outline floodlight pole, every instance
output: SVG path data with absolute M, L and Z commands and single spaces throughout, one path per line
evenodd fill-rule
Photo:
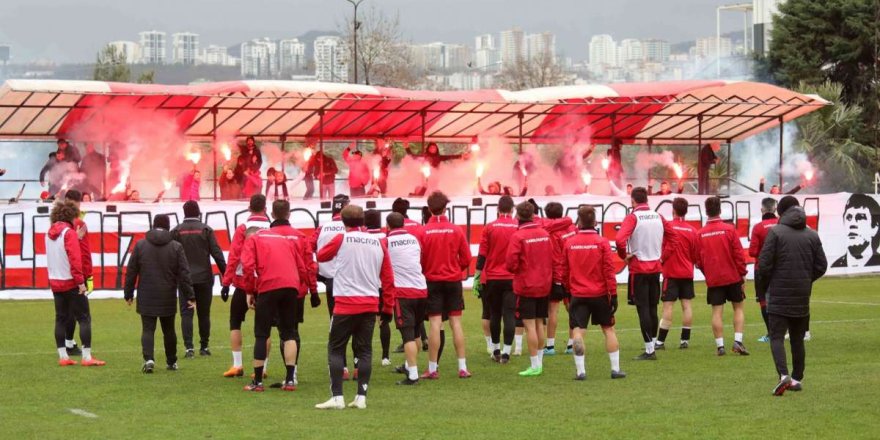
M 357 19 L 357 11 L 359 4 L 363 2 L 363 0 L 346 0 L 353 5 L 354 12 L 353 17 L 353 65 L 354 69 L 353 73 L 354 77 L 354 83 L 357 84 L 358 82 L 358 45 L 357 32 L 360 26 L 360 24 Z

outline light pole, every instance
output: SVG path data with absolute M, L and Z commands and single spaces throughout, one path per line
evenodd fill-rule
M 361 23 L 357 19 L 357 12 L 358 6 L 365 0 L 346 0 L 353 5 L 354 12 L 353 17 L 353 49 L 354 83 L 357 84 L 358 82 L 358 64 L 357 33 Z

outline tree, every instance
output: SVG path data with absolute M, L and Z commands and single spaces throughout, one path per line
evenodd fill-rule
M 131 71 L 125 59 L 125 55 L 114 46 L 108 45 L 98 53 L 96 63 L 94 70 L 93 79 L 97 81 L 129 82 L 131 77 Z
M 878 133 L 880 126 L 880 49 L 880 30 L 878 24 L 880 17 L 880 3 L 876 0 L 788 0 L 779 4 L 779 14 L 773 18 L 772 43 L 766 61 L 757 64 L 763 77 L 769 77 L 784 86 L 791 88 L 800 87 L 802 83 L 808 87 L 820 87 L 827 81 L 842 85 L 839 96 L 841 102 L 862 108 L 861 118 L 867 130 L 853 132 L 859 142 L 879 144 Z
M 862 110 L 860 106 L 844 102 L 842 97 L 844 86 L 832 83 L 825 83 L 817 87 L 805 85 L 799 91 L 803 93 L 817 94 L 834 104 L 795 120 L 799 130 L 798 138 L 795 145 L 796 149 L 807 154 L 811 162 L 818 165 L 823 175 L 822 179 L 827 190 L 850 191 L 868 190 L 875 163 L 874 148 L 857 141 L 857 135 L 862 129 Z
M 528 59 L 522 58 L 517 60 L 510 66 L 505 66 L 497 79 L 498 87 L 511 90 L 520 90 L 534 88 L 555 86 L 563 84 L 565 78 L 561 67 L 553 55 L 548 51 L 544 51 Z
M 373 5 L 367 11 L 360 16 L 360 26 L 357 31 L 357 58 L 359 75 L 365 84 L 369 84 L 403 88 L 412 88 L 419 85 L 424 80 L 414 68 L 408 43 L 404 40 L 400 25 L 399 15 L 389 17 Z M 341 31 L 343 41 L 353 61 L 353 25 L 352 20 L 346 20 L 346 25 Z
M 155 71 L 153 70 L 148 70 L 150 71 L 145 71 L 140 74 L 137 80 L 137 83 L 142 84 L 152 84 L 154 83 Z

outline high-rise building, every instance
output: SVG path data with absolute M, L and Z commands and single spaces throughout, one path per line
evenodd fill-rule
M 617 65 L 617 48 L 612 36 L 603 34 L 604 35 L 597 35 L 592 37 L 589 46 L 589 62 L 592 69 L 596 69 L 604 67 L 613 67 Z
M 670 58 L 671 47 L 668 41 L 659 39 L 647 39 L 642 41 L 642 48 L 646 62 L 657 63 L 665 63 Z
M 625 39 L 620 42 L 618 50 L 618 65 L 623 66 L 630 63 L 644 62 L 645 56 L 642 43 L 639 39 Z
M 444 44 L 439 42 L 415 45 L 410 46 L 410 50 L 412 55 L 412 63 L 419 69 L 428 72 L 435 72 L 445 69 L 444 50 Z
M 154 31 L 139 32 L 141 53 L 140 62 L 144 64 L 164 64 L 166 61 L 166 32 Z
M 525 55 L 524 36 L 523 31 L 517 27 L 512 29 L 500 32 L 500 60 L 502 69 L 513 66 L 517 62 L 523 59 Z
M 555 50 L 555 35 L 550 32 L 541 32 L 543 33 L 530 34 L 525 36 L 525 55 L 527 59 L 533 59 L 543 57 L 549 57 L 549 59 L 555 59 L 556 55 Z
M 196 64 L 199 52 L 199 38 L 198 34 L 188 32 L 172 33 L 172 62 L 176 64 L 192 65 Z
M 492 34 L 485 34 L 475 37 L 475 48 L 474 59 L 471 66 L 473 69 L 484 70 L 496 70 L 500 62 L 500 55 L 496 44 L 496 40 Z
M 267 38 L 257 39 L 247 42 L 241 44 L 241 75 L 246 78 L 271 78 L 277 76 L 277 44 L 273 41 Z
M 443 67 L 449 71 L 460 71 L 467 68 L 467 63 L 471 61 L 471 55 L 470 48 L 467 46 L 459 44 L 443 44 L 442 48 L 443 52 Z
M 722 37 L 719 41 L 715 36 L 711 37 L 700 38 L 696 40 L 695 56 L 699 58 L 710 59 L 723 58 L 727 58 L 732 55 L 733 47 L 731 39 L 727 37 Z
M 137 42 L 129 41 L 114 41 L 107 44 L 111 47 L 115 48 L 117 54 L 121 55 L 127 64 L 133 64 L 139 62 L 141 58 L 140 47 Z
M 305 44 L 294 37 L 293 39 L 283 40 L 279 41 L 279 69 L 282 75 L 301 74 L 303 70 L 307 67 L 307 63 L 305 59 L 306 48 Z
M 340 37 L 336 36 L 318 36 L 314 42 L 314 58 L 316 70 L 316 78 L 318 81 L 333 82 L 348 82 L 348 64 L 346 50 L 347 50 Z
M 230 66 L 235 65 L 232 58 L 229 55 L 227 47 L 215 45 L 210 45 L 203 49 L 200 58 L 200 62 L 204 64 L 211 65 Z
M 771 43 L 772 16 L 778 12 L 778 6 L 785 0 L 753 0 L 753 48 L 755 53 L 763 55 L 768 51 Z

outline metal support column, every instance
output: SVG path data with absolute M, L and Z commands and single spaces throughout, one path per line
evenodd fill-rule
M 519 147 L 519 154 L 521 155 L 523 152 L 523 121 L 524 115 L 521 111 L 517 114 L 518 120 L 518 125 Z
M 280 144 L 281 142 L 280 148 L 282 156 L 281 157 L 281 162 L 280 166 L 282 174 L 286 175 L 286 166 L 285 151 L 286 153 L 285 146 L 287 135 L 283 133 L 280 137 Z
M 782 116 L 778 117 L 779 125 L 779 159 L 778 182 L 780 192 L 782 192 L 783 186 L 783 175 L 784 137 L 784 120 Z
M 421 152 L 424 156 L 427 150 L 426 141 L 426 120 L 427 112 L 424 110 L 420 111 L 421 141 Z
M 323 201 L 324 193 L 324 185 L 323 181 L 324 175 L 324 164 L 325 160 L 324 153 L 324 117 L 325 113 L 323 108 L 318 111 L 319 119 L 319 152 L 321 156 L 320 159 L 319 192 L 319 199 Z
M 216 107 L 211 109 L 212 119 L 212 151 L 213 173 L 213 200 L 217 202 L 218 196 L 218 184 L 219 182 L 217 166 L 217 115 L 218 111 Z
M 727 176 L 728 192 L 729 196 L 732 188 L 731 181 L 732 177 L 731 158 L 731 143 L 728 139 L 727 146 Z

